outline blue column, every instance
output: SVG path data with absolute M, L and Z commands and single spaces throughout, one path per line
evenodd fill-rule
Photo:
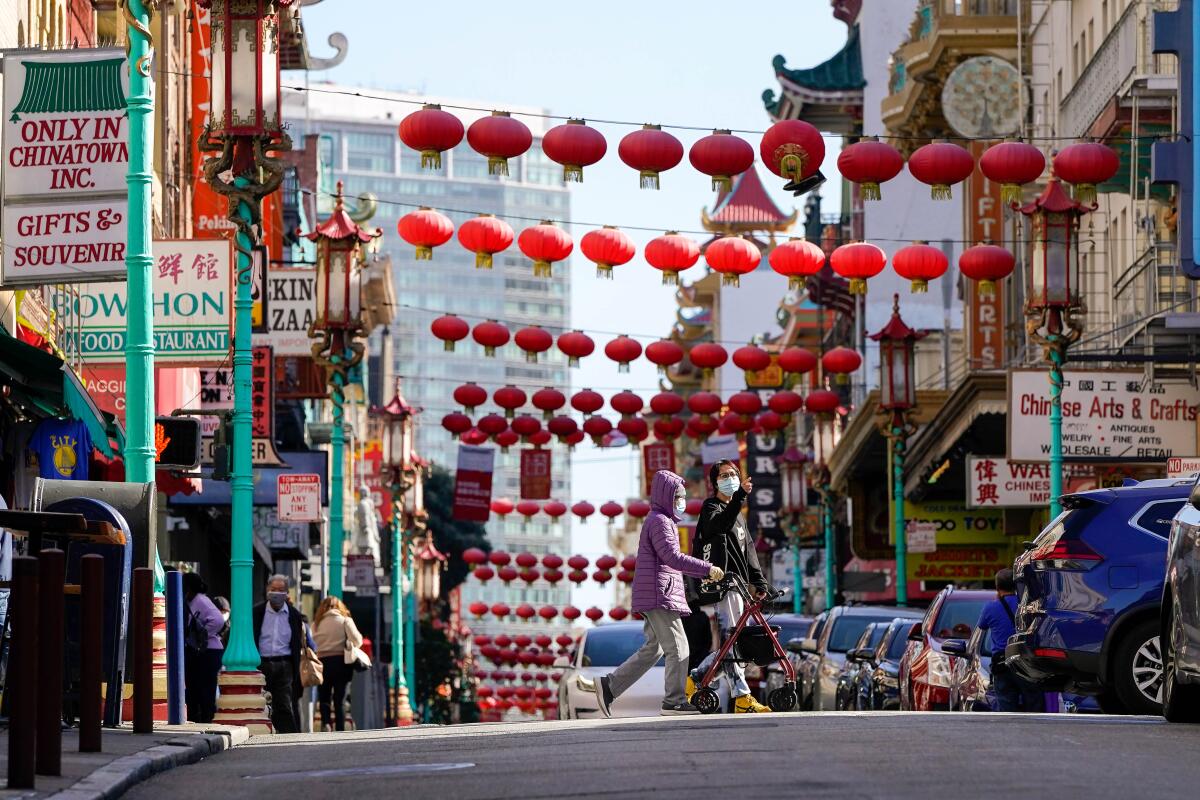
M 182 724 L 186 721 L 185 707 L 184 638 L 184 598 L 181 572 L 173 570 L 166 573 L 166 585 L 167 687 L 168 723 L 173 725 Z

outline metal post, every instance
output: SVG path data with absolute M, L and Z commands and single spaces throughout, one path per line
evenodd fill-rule
M 138 568 L 133 571 L 132 601 L 133 691 L 133 733 L 153 733 L 153 666 L 152 661 L 153 639 L 153 570 L 149 568 Z
M 104 557 L 95 553 L 82 556 L 80 563 L 80 689 L 79 752 L 101 752 L 102 712 L 102 687 L 104 580 Z
M 823 488 L 823 502 L 825 561 L 825 609 L 830 609 L 835 605 L 836 591 L 836 567 L 837 559 L 833 520 L 833 499 L 832 490 L 828 483 Z
M 1057 517 L 1062 510 L 1060 499 L 1063 492 L 1062 413 L 1061 400 L 1063 377 L 1062 365 L 1065 359 L 1065 347 L 1057 334 L 1050 334 L 1047 338 L 1049 342 L 1046 351 L 1050 365 L 1049 374 L 1051 407 L 1050 412 L 1050 519 Z
M 184 597 L 181 572 L 173 570 L 166 573 L 167 692 L 168 722 L 173 725 L 183 724 L 186 720 L 185 711 L 184 652 Z
M 417 686 L 415 672 L 415 649 L 417 616 L 416 601 L 414 590 L 414 570 L 413 559 L 409 552 L 405 560 L 405 571 L 404 590 L 405 610 L 404 621 L 406 630 L 404 643 L 405 649 L 404 663 L 406 675 L 406 682 L 410 692 L 410 705 L 412 702 L 411 697 L 415 696 Z M 402 531 L 401 540 L 405 539 Z
M 801 549 L 798 530 L 792 540 L 793 572 L 793 613 L 799 616 L 803 611 L 804 600 L 803 593 Z
M 906 542 L 903 479 L 903 469 L 906 445 L 905 427 L 903 418 L 898 412 L 892 426 L 893 486 L 894 542 L 896 567 L 896 604 L 907 605 L 907 575 Z
M 64 615 L 64 589 L 66 566 L 65 553 L 58 549 L 47 549 L 39 552 L 39 622 L 37 632 L 38 661 L 37 700 L 36 770 L 39 775 L 61 776 L 63 696 Z
M 35 687 L 38 681 L 38 620 L 39 564 L 37 558 L 22 556 L 12 558 L 13 578 L 9 612 L 12 617 L 12 643 L 6 692 L 9 696 L 8 768 L 7 789 L 34 789 L 35 771 L 38 703 Z
M 344 440 L 343 413 L 345 376 L 340 355 L 335 354 L 330 357 L 331 400 L 333 404 L 333 426 L 331 436 L 331 450 L 332 466 L 330 482 L 330 500 L 329 585 L 328 594 L 340 598 L 343 594 L 344 506 Z

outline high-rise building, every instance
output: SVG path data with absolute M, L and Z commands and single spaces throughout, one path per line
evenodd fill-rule
M 307 92 L 286 91 L 283 105 L 294 140 L 307 133 L 320 135 L 321 158 L 334 179 L 343 181 L 348 202 L 366 193 L 374 195 L 378 210 L 367 224 L 382 227 L 381 251 L 391 257 L 399 305 L 390 334 L 394 345 L 393 374 L 402 382 L 404 397 L 421 410 L 416 449 L 422 457 L 454 473 L 458 445 L 440 425 L 443 415 L 459 409 L 451 396 L 456 386 L 473 380 L 491 393 L 509 383 L 531 393 L 548 385 L 565 390 L 568 379 L 567 361 L 555 348 L 532 363 L 511 343 L 490 357 L 469 338 L 449 354 L 429 330 L 432 319 L 453 312 L 472 326 L 487 319 L 502 321 L 512 330 L 536 323 L 555 336 L 569 324 L 570 286 L 565 267 L 558 265 L 551 279 L 534 277 L 530 262 L 515 245 L 495 256 L 493 269 L 476 269 L 474 255 L 453 239 L 434 251 L 432 260 L 416 261 L 414 248 L 397 235 L 398 219 L 424 205 L 449 215 L 456 226 L 483 212 L 505 219 L 518 232 L 542 219 L 567 220 L 570 216 L 570 196 L 562 180 L 562 167 L 543 156 L 539 141 L 546 128 L 542 116 L 521 116 L 533 133 L 534 145 L 524 156 L 509 160 L 508 176 L 489 175 L 487 159 L 470 149 L 465 141 L 443 156 L 439 170 L 421 168 L 421 154 L 402 145 L 396 130 L 403 117 L 438 98 L 356 87 L 314 83 Z M 528 522 L 515 513 L 502 520 L 493 514 L 486 527 L 494 550 L 567 554 L 570 527 L 541 515 Z M 497 579 L 485 587 L 470 579 L 463 587 L 462 608 L 474 602 L 559 606 L 569 603 L 570 589 L 561 584 L 556 588 L 540 581 L 530 587 L 518 580 L 507 588 Z M 497 447 L 493 497 L 519 496 L 519 447 L 503 454 Z M 566 449 L 554 444 L 552 497 L 566 501 L 570 496 L 570 459 Z M 445 100 L 443 104 L 467 126 L 486 112 L 460 110 L 451 106 L 488 107 L 489 103 Z M 493 632 L 534 627 L 486 618 L 471 626 L 479 632 Z M 394 388 L 375 385 L 368 389 L 376 403 Z M 514 113 L 545 114 L 544 108 L 511 108 Z M 374 341 L 367 350 L 376 361 L 381 350 Z M 497 409 L 489 402 L 475 413 L 476 417 Z

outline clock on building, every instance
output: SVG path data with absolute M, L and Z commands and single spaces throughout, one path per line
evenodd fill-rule
M 1019 71 L 1008 61 L 992 56 L 980 56 L 967 59 L 955 67 L 946 80 L 942 92 L 943 113 L 951 128 L 959 135 L 970 138 L 1000 138 L 1017 133 L 1020 126 L 1021 98 L 1023 87 Z

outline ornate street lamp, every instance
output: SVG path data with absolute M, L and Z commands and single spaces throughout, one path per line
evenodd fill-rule
M 312 351 L 315 362 L 326 368 L 333 409 L 333 426 L 331 436 L 332 473 L 330 478 L 329 595 L 341 597 L 343 590 L 344 498 L 344 445 L 343 408 L 349 371 L 362 361 L 365 348 L 359 337 L 364 330 L 361 315 L 361 280 L 365 257 L 364 245 L 379 237 L 383 231 L 364 229 L 354 221 L 344 207 L 343 186 L 339 180 L 332 215 L 305 237 L 317 244 L 316 265 L 316 306 L 314 320 L 307 334 L 313 339 Z
M 1070 198 L 1057 177 L 1052 174 L 1044 191 L 1030 203 L 1018 209 L 1031 220 L 1031 256 L 1029 264 L 1026 309 L 1026 331 L 1031 340 L 1041 345 L 1050 367 L 1050 470 L 1051 518 L 1056 517 L 1061 511 L 1060 497 L 1063 491 L 1062 418 L 1061 398 L 1063 383 L 1063 370 L 1068 348 L 1082 336 L 1082 323 L 1076 321 L 1075 316 L 1086 311 L 1081 293 L 1078 238 L 1079 219 L 1096 206 L 1086 206 Z
M 233 370 L 234 374 L 233 448 L 231 478 L 231 612 L 229 643 L 225 651 L 221 698 L 231 697 L 230 719 L 245 720 L 249 708 L 262 715 L 262 675 L 258 672 L 259 656 L 252 630 L 253 584 L 253 491 L 251 409 L 252 254 L 261 237 L 261 200 L 279 187 L 284 173 L 282 161 L 268 153 L 291 149 L 291 143 L 280 122 L 278 100 L 279 67 L 278 10 L 297 0 L 197 0 L 198 5 L 212 12 L 212 114 L 198 146 L 210 155 L 203 164 L 204 177 L 214 191 L 229 198 L 229 219 L 236 225 L 237 283 L 234 304 Z
M 427 531 L 418 551 L 413 555 L 416 563 L 415 588 L 416 597 L 424 604 L 430 605 L 436 602 L 440 596 L 440 576 L 447 562 L 447 557 L 438 550 L 434 544 L 432 532 Z
M 800 545 L 801 535 L 800 520 L 806 509 L 807 484 L 805 474 L 806 455 L 793 445 L 787 449 L 779 458 L 782 483 L 782 511 L 791 519 L 791 544 L 793 560 L 793 613 L 802 614 L 804 601 Z
M 405 494 L 416 482 L 413 469 L 412 444 L 414 437 L 415 410 L 406 403 L 398 390 L 386 407 L 377 410 L 382 418 L 384 467 L 390 472 L 389 486 L 392 502 L 392 532 L 391 594 L 393 618 L 391 687 L 395 697 L 397 724 L 408 725 L 412 720 L 407 673 L 408 658 L 405 653 L 407 622 L 404 573 L 408 563 L 404 521 L 405 511 Z
M 893 531 L 896 566 L 896 602 L 901 605 L 907 603 L 907 577 L 903 474 L 904 460 L 907 438 L 915 430 L 909 416 L 916 406 L 914 378 L 915 342 L 927 334 L 910 329 L 900 317 L 897 293 L 894 297 L 893 314 L 884 328 L 869 337 L 880 343 L 880 399 L 879 410 L 884 417 L 881 427 L 886 438 L 890 441 L 893 502 Z

